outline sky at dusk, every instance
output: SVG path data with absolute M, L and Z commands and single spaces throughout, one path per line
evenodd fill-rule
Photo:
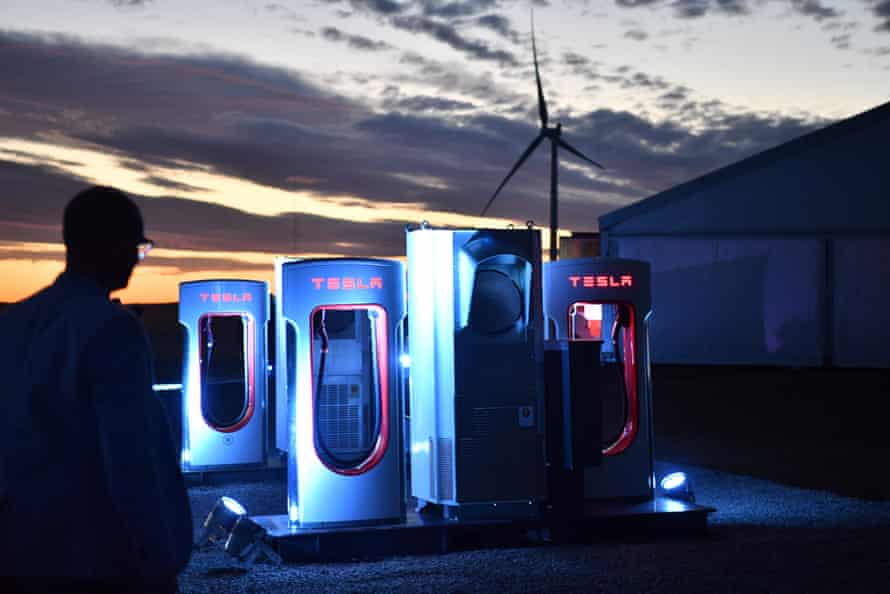
M 607 168 L 596 171 L 568 153 L 560 161 L 560 224 L 564 231 L 596 231 L 598 216 L 890 100 L 890 0 L 325 0 L 307 1 L 189 0 L 2 0 L 0 32 L 0 302 L 21 299 L 51 281 L 65 265 L 60 223 L 63 206 L 78 190 L 95 183 L 119 186 L 138 202 L 157 245 L 120 297 L 129 302 L 176 301 L 179 281 L 229 277 L 271 280 L 276 255 L 403 257 L 405 224 L 426 220 L 435 225 L 500 227 L 532 220 L 542 228 L 548 225 L 549 150 L 543 145 L 507 185 L 484 219 L 478 216 L 494 189 L 539 131 L 530 34 L 530 13 L 533 8 L 540 72 L 552 124 L 561 121 L 565 140 Z

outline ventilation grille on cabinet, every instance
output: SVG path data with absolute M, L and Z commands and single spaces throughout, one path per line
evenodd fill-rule
M 319 429 L 325 437 L 325 442 L 332 453 L 350 453 L 359 450 L 362 446 L 362 420 L 360 412 L 359 385 L 351 383 L 340 383 L 324 385 L 319 403 Z
M 438 483 L 437 496 L 438 500 L 452 500 L 454 496 L 453 491 L 453 451 L 451 438 L 443 438 L 439 437 L 437 444 L 438 470 Z

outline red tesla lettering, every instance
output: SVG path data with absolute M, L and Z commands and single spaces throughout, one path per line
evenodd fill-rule
M 619 275 L 601 274 L 597 275 L 593 274 L 570 276 L 567 277 L 573 288 L 583 287 L 584 288 L 612 288 L 633 287 L 633 276 L 628 274 Z
M 203 292 L 199 294 L 200 295 L 202 302 L 206 302 L 209 296 L 210 296 L 209 293 Z
M 215 303 L 219 303 L 220 301 L 220 294 L 218 293 L 215 293 L 211 294 L 211 301 Z
M 248 302 L 252 301 L 252 295 L 249 293 L 243 293 L 242 295 L 242 299 L 244 302 Z
M 224 293 L 223 292 L 222 297 L 223 302 L 231 302 L 233 297 L 231 293 Z
M 383 289 L 383 277 L 371 277 L 367 282 L 360 277 L 328 277 L 326 278 L 314 278 L 310 279 L 316 290 L 321 290 L 323 286 L 328 290 L 350 290 L 373 289 Z M 251 296 L 245 292 L 244 300 L 249 301 Z

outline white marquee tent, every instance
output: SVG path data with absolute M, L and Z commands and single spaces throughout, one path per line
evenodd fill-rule
M 749 365 L 890 367 L 890 107 L 890 102 L 603 216 L 599 220 L 603 255 L 642 259 L 651 262 L 654 317 L 652 339 L 653 359 L 655 363 Z

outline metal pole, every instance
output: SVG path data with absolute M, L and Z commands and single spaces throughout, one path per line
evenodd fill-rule
M 550 134 L 551 146 L 551 192 L 550 215 L 550 261 L 556 261 L 558 257 L 557 235 L 558 223 L 557 190 L 558 182 L 558 134 Z

